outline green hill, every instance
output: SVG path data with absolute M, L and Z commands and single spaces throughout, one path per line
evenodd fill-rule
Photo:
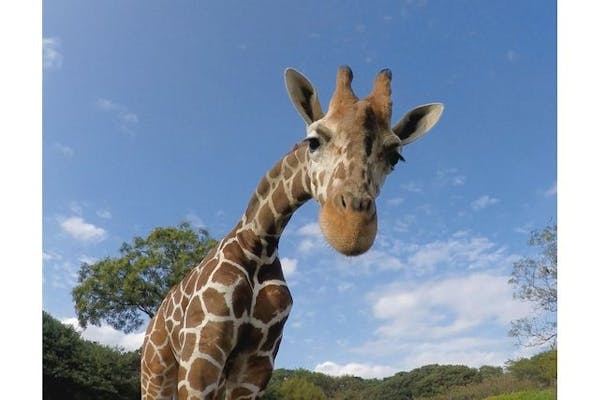
M 527 359 L 508 361 L 506 369 L 493 366 L 474 368 L 461 365 L 426 365 L 408 372 L 399 372 L 390 377 L 382 379 L 366 379 L 351 376 L 335 377 L 302 369 L 294 370 L 281 369 L 275 370 L 264 397 L 265 400 L 317 400 L 321 399 L 344 400 L 467 400 L 548 400 L 556 398 L 557 350 L 551 350 Z M 44 399 L 139 399 L 139 372 L 140 352 L 128 352 L 84 340 L 72 327 L 64 325 L 43 311 L 43 387 Z

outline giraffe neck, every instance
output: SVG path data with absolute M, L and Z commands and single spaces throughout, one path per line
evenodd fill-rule
M 262 178 L 250 200 L 247 209 L 237 225 L 228 236 L 235 236 L 242 248 L 264 262 L 272 261 L 277 255 L 277 248 L 280 236 L 295 211 L 308 200 L 313 197 L 308 169 L 308 150 L 306 144 L 300 144 L 278 161 L 268 173 Z

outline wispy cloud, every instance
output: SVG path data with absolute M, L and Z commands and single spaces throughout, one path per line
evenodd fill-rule
M 194 212 L 190 212 L 186 214 L 185 219 L 190 222 L 193 227 L 197 228 L 206 228 L 207 226 L 202 218 L 195 213 Z
M 74 150 L 70 147 L 65 145 L 58 142 L 57 142 L 53 144 L 53 149 L 57 152 L 68 158 L 73 157 L 74 153 L 75 154 Z
M 340 268 L 347 271 L 368 271 L 373 269 L 378 270 L 399 270 L 405 267 L 405 264 L 397 257 L 384 250 L 376 248 L 372 248 L 367 252 L 362 255 L 350 258 L 338 255 L 336 255 L 336 265 Z
M 70 325 L 80 332 L 83 338 L 92 341 L 105 345 L 112 346 L 117 346 L 126 350 L 132 351 L 140 348 L 143 342 L 144 336 L 144 332 L 141 332 L 126 334 L 113 328 L 110 326 L 101 326 L 99 327 L 91 325 L 84 329 L 81 328 L 76 318 L 64 318 L 60 321 L 66 325 Z
M 466 365 L 473 367 L 479 367 L 483 365 L 492 365 L 499 366 L 504 364 L 507 359 L 517 359 L 524 356 L 531 356 L 531 350 L 517 348 L 507 339 L 493 339 L 484 337 L 478 334 L 439 340 L 429 340 L 425 338 L 414 340 L 383 338 L 368 342 L 350 351 L 358 354 L 373 357 L 395 354 L 393 361 L 397 371 L 406 371 L 429 364 L 443 364 Z
M 43 269 L 42 271 L 44 284 L 48 284 L 52 288 L 69 291 L 76 285 L 78 277 L 78 267 L 73 263 L 69 261 L 64 261 L 62 257 L 56 258 L 50 258 L 44 257 Z
M 410 246 L 405 246 L 408 252 L 406 263 L 409 268 L 424 271 L 431 271 L 438 267 L 444 266 L 445 268 L 454 267 L 461 270 L 474 269 L 481 269 L 493 267 L 501 263 L 505 263 L 509 262 L 518 256 L 507 254 L 506 249 L 498 246 L 485 237 L 481 236 L 473 235 L 463 231 L 458 231 L 446 239 L 432 241 L 421 244 L 414 244 Z
M 403 203 L 404 202 L 404 198 L 400 197 L 393 197 L 395 198 L 388 199 L 386 200 L 386 204 L 393 207 L 397 206 Z
M 62 53 L 60 51 L 60 42 L 59 38 L 55 37 L 48 38 L 42 38 L 43 62 L 43 69 L 59 69 L 62 67 L 63 57 Z
M 350 363 L 341 365 L 331 361 L 326 361 L 319 364 L 314 368 L 314 372 L 318 372 L 333 376 L 352 376 L 361 377 L 366 379 L 377 378 L 382 378 L 390 376 L 398 371 L 394 368 L 383 365 L 378 365 L 359 363 Z
M 461 186 L 465 184 L 466 180 L 466 176 L 460 174 L 456 168 L 449 168 L 445 169 L 441 169 L 436 172 L 436 177 L 439 184 L 443 186 L 447 185 L 456 186 Z
M 98 260 L 98 258 L 92 256 L 82 255 L 78 258 L 78 260 L 80 263 L 93 264 L 97 262 Z
M 62 260 L 62 256 L 59 254 L 55 252 L 51 251 L 43 251 L 42 256 L 42 257 L 43 262 L 52 261 Z
M 71 201 L 68 205 L 69 210 L 74 214 L 81 216 L 83 212 L 83 208 L 85 204 L 77 201 Z
M 512 295 L 512 287 L 507 283 L 510 276 L 499 276 L 486 273 L 476 273 L 471 275 L 430 282 L 419 285 L 393 284 L 371 294 L 373 301 L 373 315 L 384 322 L 376 331 L 377 335 L 385 337 L 424 338 L 436 339 L 469 332 L 485 323 L 492 322 L 502 325 L 508 325 L 510 321 L 526 315 L 531 310 L 529 306 L 515 300 Z
M 436 363 L 463 364 L 472 366 L 491 365 L 500 365 L 517 355 L 513 344 L 508 336 L 500 337 L 489 332 L 508 332 L 510 321 L 523 317 L 532 311 L 531 306 L 512 298 L 512 288 L 508 283 L 509 276 L 483 272 L 462 276 L 457 276 L 425 282 L 413 282 L 398 281 L 374 289 L 368 296 L 371 306 L 371 313 L 377 322 L 373 331 L 373 338 L 349 351 L 378 360 L 393 360 L 397 370 L 408 370 L 425 364 Z
M 506 59 L 511 63 L 515 63 L 518 59 L 518 55 L 516 51 L 515 50 L 509 49 L 506 53 Z
M 73 216 L 60 221 L 60 225 L 64 232 L 65 232 L 75 239 L 84 242 L 99 242 L 107 238 L 107 234 L 106 230 L 87 222 L 80 216 Z
M 534 229 L 534 225 L 533 222 L 530 221 L 528 222 L 516 227 L 514 230 L 517 233 L 521 234 L 525 234 L 529 235 Z
M 547 189 L 544 193 L 545 196 L 548 197 L 552 197 L 557 195 L 557 182 L 555 181 L 552 185 L 552 186 Z
M 101 218 L 104 219 L 110 219 L 112 218 L 112 214 L 111 213 L 108 209 L 101 209 L 96 211 L 96 215 Z
M 295 275 L 297 271 L 297 267 L 298 261 L 297 259 L 284 257 L 280 260 L 284 275 L 286 279 L 291 277 Z
M 316 249 L 325 248 L 324 238 L 323 238 L 318 222 L 312 222 L 302 226 L 295 231 L 294 234 L 301 237 L 300 243 L 298 244 L 297 249 L 301 254 L 307 254 Z
M 423 189 L 422 185 L 411 181 L 400 185 L 400 188 L 405 191 L 413 193 L 422 193 Z
M 125 106 L 105 98 L 99 98 L 96 102 L 96 107 L 102 111 L 110 113 L 116 121 L 119 130 L 131 137 L 135 136 L 135 128 L 139 121 L 138 115 L 131 111 Z
M 488 207 L 495 204 L 499 202 L 499 199 L 491 197 L 492 196 L 487 195 L 483 195 L 477 199 L 472 202 L 471 203 L 471 207 L 473 210 L 478 211 Z

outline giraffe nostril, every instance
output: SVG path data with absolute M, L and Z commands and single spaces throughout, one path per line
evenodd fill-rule
M 336 199 L 336 203 L 341 210 L 349 210 L 357 212 L 371 213 L 374 207 L 374 203 L 373 198 L 369 195 L 364 195 L 356 196 L 350 192 L 346 192 L 338 195 Z

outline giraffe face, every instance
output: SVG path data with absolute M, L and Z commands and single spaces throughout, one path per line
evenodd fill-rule
M 390 126 L 391 108 L 391 72 L 385 69 L 377 75 L 372 92 L 363 99 L 358 99 L 351 90 L 352 72 L 347 66 L 338 69 L 337 84 L 326 114 L 322 113 L 315 89 L 305 77 L 293 70 L 286 70 L 286 84 L 293 103 L 307 123 L 308 169 L 312 194 L 321 206 L 319 223 L 324 236 L 331 246 L 343 254 L 352 256 L 364 253 L 372 246 L 377 232 L 376 200 L 387 176 L 391 173 L 398 161 L 403 159 L 400 153 L 402 146 L 420 137 L 436 123 L 443 109 L 442 104 L 431 104 L 417 108 L 409 113 L 394 127 Z
M 309 169 L 312 193 L 321 206 L 319 221 L 322 232 L 329 243 L 337 250 L 346 255 L 357 255 L 365 252 L 371 247 L 377 232 L 377 214 L 375 201 L 387 175 L 391 172 L 400 158 L 400 140 L 391 130 L 388 122 L 377 120 L 371 104 L 368 100 L 362 100 L 330 114 L 308 126 L 306 139 L 309 144 Z

